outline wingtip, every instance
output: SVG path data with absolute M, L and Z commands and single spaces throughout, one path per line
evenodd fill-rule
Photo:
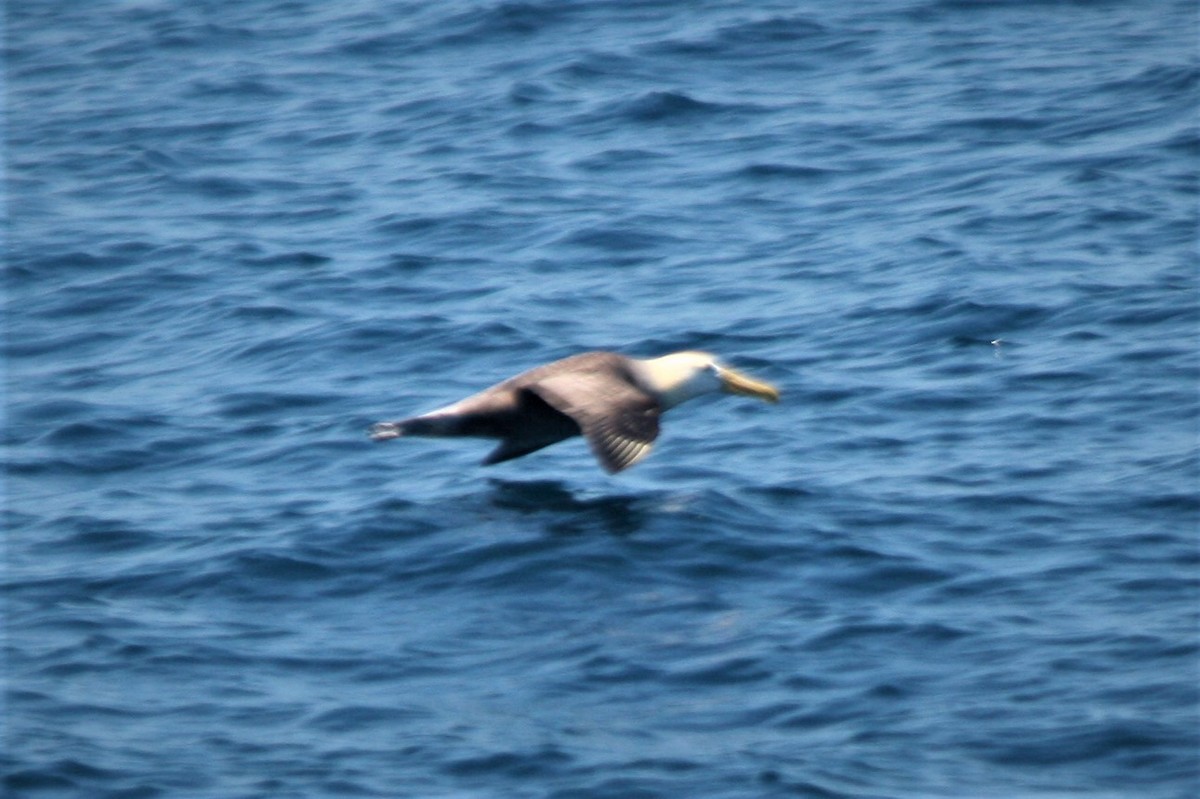
M 368 433 L 372 441 L 380 442 L 400 437 L 404 434 L 400 424 L 390 422 L 375 423 L 369 430 Z

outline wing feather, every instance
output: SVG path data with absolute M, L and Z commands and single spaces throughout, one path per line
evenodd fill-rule
M 600 370 L 550 376 L 532 383 L 526 387 L 559 411 L 570 417 L 578 424 L 602 467 L 610 473 L 616 473 L 633 465 L 648 454 L 659 431 L 660 406 L 657 399 L 632 383 L 618 370 Z

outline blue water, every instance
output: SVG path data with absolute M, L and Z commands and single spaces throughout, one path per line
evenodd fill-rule
M 4 775 L 8 797 L 810 797 L 817 799 L 1200 796 L 1200 295 L 1197 247 L 1200 63 L 1195 3 L 1039 2 L 403 2 L 22 0 L 7 6 L 6 466 Z M 654 454 L 628 473 L 606 477 L 579 440 L 488 469 L 483 441 L 367 441 L 369 423 L 432 409 L 540 362 L 597 347 L 641 355 L 706 348 L 783 389 L 778 407 L 731 397 L 700 400 L 670 412 Z

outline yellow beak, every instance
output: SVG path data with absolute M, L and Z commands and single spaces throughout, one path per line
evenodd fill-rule
M 772 385 L 758 381 L 734 370 L 722 366 L 720 373 L 724 392 L 754 397 L 768 402 L 775 403 L 779 400 L 780 392 Z

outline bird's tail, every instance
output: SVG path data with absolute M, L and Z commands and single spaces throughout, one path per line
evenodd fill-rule
M 448 415 L 443 416 L 433 415 L 425 415 L 397 421 L 376 423 L 370 429 L 370 438 L 375 441 L 384 441 L 405 436 L 453 436 L 459 434 L 460 422 L 456 417 Z

